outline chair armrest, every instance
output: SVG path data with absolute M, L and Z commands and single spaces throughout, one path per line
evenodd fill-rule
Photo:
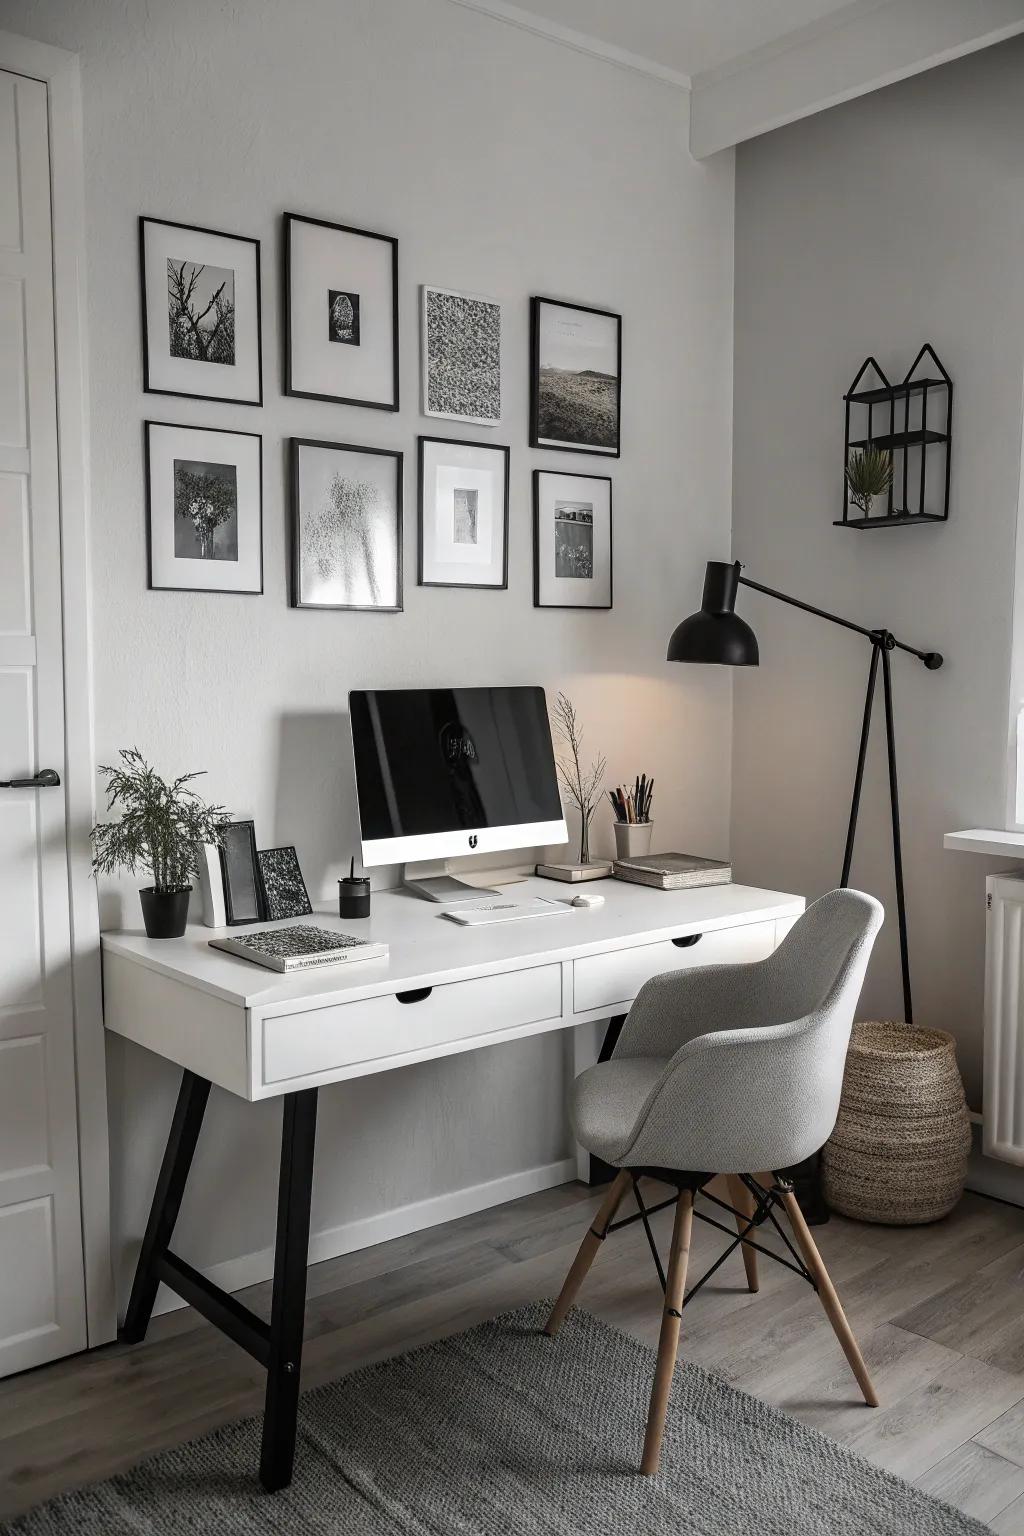
M 722 1030 L 763 1025 L 766 1021 L 766 988 L 768 961 L 748 963 L 712 965 L 658 975 L 644 983 L 632 1005 L 613 1054 L 617 1057 L 642 1056 L 671 1056 L 693 1038 Z
M 768 1028 L 728 1029 L 695 1037 L 676 1051 L 640 1116 L 632 1146 L 622 1160 L 624 1166 L 655 1166 L 723 1172 L 757 1172 L 789 1166 L 817 1152 L 832 1132 L 838 1112 L 846 1054 L 833 1032 L 849 1034 L 849 1026 L 825 1011 Z

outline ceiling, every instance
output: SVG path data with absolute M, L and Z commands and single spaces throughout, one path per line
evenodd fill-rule
M 817 23 L 843 10 L 851 12 L 877 8 L 880 0 L 527 0 L 526 5 L 493 5 L 493 9 L 567 29 L 610 48 L 629 53 L 657 67 L 691 77 L 716 68 L 737 57 L 774 42 L 788 33 Z M 480 9 L 492 9 L 485 0 Z

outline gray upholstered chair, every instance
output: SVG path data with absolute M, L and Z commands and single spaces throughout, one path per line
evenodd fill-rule
M 584 1147 L 620 1170 L 580 1247 L 545 1330 L 555 1336 L 609 1230 L 643 1219 L 664 1292 L 664 1310 L 642 1462 L 645 1474 L 657 1471 L 683 1306 L 703 1280 L 685 1294 L 692 1216 L 721 1225 L 693 1204 L 698 1197 L 733 1214 L 738 1237 L 713 1266 L 741 1246 L 749 1289 L 757 1291 L 757 1252 L 779 1258 L 750 1235 L 767 1221 L 777 1230 L 803 1277 L 815 1287 L 868 1405 L 878 1404 L 863 1358 L 788 1180 L 782 1172 L 818 1152 L 836 1122 L 850 1031 L 872 945 L 883 918 L 881 905 L 867 894 L 839 888 L 812 904 L 769 958 L 753 964 L 711 966 L 654 977 L 643 986 L 629 1013 L 611 1059 L 580 1074 L 573 1087 L 571 1113 L 577 1138 Z M 675 1186 L 675 1217 L 666 1277 L 648 1219 L 654 1208 L 645 1208 L 638 1183 L 645 1174 Z M 632 1186 L 638 1213 L 614 1223 L 619 1204 Z M 706 1187 L 716 1175 L 728 1176 L 728 1204 Z M 775 1212 L 786 1214 L 797 1242 L 792 1246 Z

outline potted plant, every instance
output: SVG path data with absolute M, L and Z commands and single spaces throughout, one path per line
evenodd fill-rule
M 94 874 L 110 874 L 120 869 L 133 874 L 140 868 L 151 873 L 153 884 L 139 891 L 147 935 L 152 938 L 176 938 L 185 932 L 192 877 L 199 875 L 199 845 L 221 842 L 221 830 L 230 818 L 224 807 L 206 805 L 190 786 L 200 773 L 187 773 L 168 783 L 151 768 L 136 748 L 121 750 L 118 766 L 101 766 L 99 772 L 106 776 L 107 810 L 121 809 L 120 820 L 97 823 L 91 831 Z
M 565 794 L 580 814 L 580 845 L 579 864 L 590 863 L 589 837 L 591 824 L 597 807 L 606 770 L 606 760 L 603 755 L 599 756 L 587 771 L 581 765 L 582 734 L 573 702 L 560 691 L 553 712 L 555 729 L 567 751 L 556 758 L 558 776 Z
M 853 450 L 845 471 L 850 499 L 865 518 L 871 515 L 873 503 L 877 496 L 887 496 L 892 483 L 893 473 L 893 461 L 891 452 L 877 448 L 869 444 L 862 450 Z

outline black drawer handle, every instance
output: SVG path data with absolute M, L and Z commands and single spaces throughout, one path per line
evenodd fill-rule
M 395 993 L 396 997 L 399 1003 L 404 1004 L 409 1004 L 421 1001 L 429 997 L 433 989 L 430 985 L 425 987 Z
M 701 933 L 672 938 L 671 943 L 678 948 L 688 948 L 697 944 L 703 936 Z

